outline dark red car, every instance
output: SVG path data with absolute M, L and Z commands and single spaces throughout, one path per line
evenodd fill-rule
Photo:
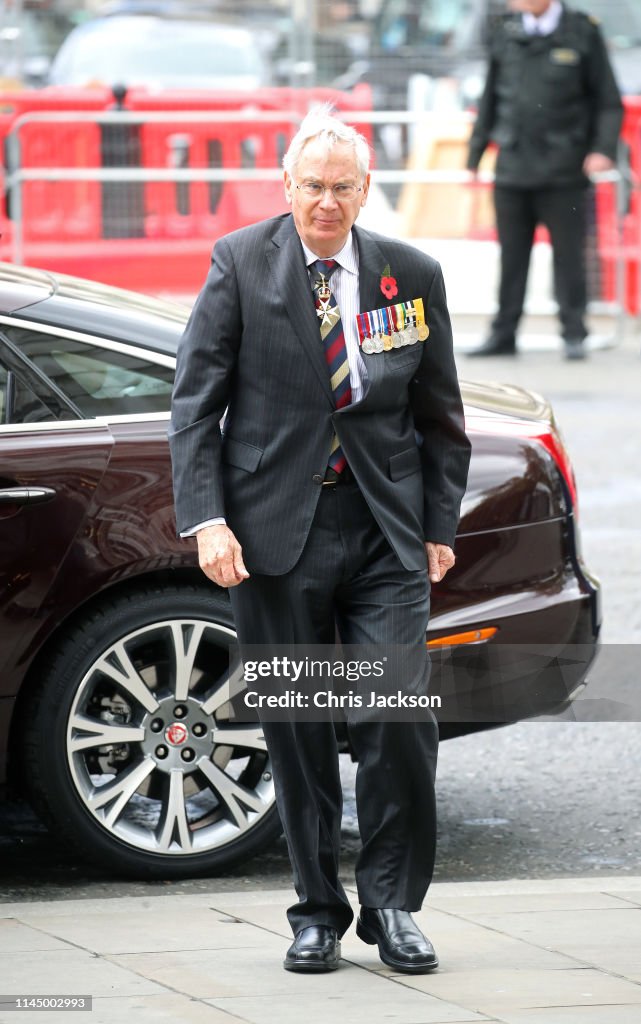
M 261 849 L 279 830 L 268 754 L 257 722 L 239 722 L 232 712 L 229 650 L 235 640 L 227 593 L 209 584 L 197 567 L 194 542 L 176 539 L 166 431 L 176 349 L 187 315 L 186 309 L 80 280 L 0 265 L 0 784 L 29 798 L 42 817 L 78 849 L 118 870 L 162 878 L 217 871 Z M 518 387 L 464 385 L 473 458 L 457 543 L 457 566 L 434 591 L 428 640 L 433 656 L 433 688 L 449 695 L 452 712 L 439 715 L 444 736 L 561 708 L 582 683 L 595 652 L 600 620 L 598 584 L 583 566 L 579 550 L 574 479 L 548 403 Z

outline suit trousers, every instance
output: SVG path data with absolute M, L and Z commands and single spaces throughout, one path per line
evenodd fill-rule
M 288 573 L 277 576 L 254 575 L 229 591 L 240 644 L 319 644 L 334 644 L 336 626 L 343 644 L 420 644 L 422 681 L 428 681 L 429 664 L 424 645 L 429 613 L 429 583 L 426 571 L 406 571 L 382 533 L 356 483 L 322 488 L 312 526 L 299 562 Z M 355 788 L 361 848 L 356 867 L 356 879 L 360 903 L 370 907 L 419 910 L 432 876 L 435 855 L 436 817 L 434 789 L 439 729 L 430 710 L 421 709 L 411 721 L 374 721 L 347 711 L 347 729 L 350 746 L 358 762 Z M 272 761 L 277 803 L 289 850 L 298 902 L 288 909 L 288 918 L 294 934 L 309 924 L 334 926 L 342 936 L 354 917 L 339 877 L 342 795 L 334 721 L 269 721 L 262 715 L 268 750 Z M 413 678 L 405 684 L 420 689 L 421 681 Z
M 492 323 L 492 338 L 512 346 L 523 309 L 532 246 L 537 225 L 542 224 L 548 228 L 553 251 L 555 296 L 558 303 L 562 337 L 566 340 L 583 340 L 587 334 L 584 318 L 587 301 L 585 254 L 585 188 L 581 186 L 538 188 L 519 188 L 498 185 L 494 191 L 497 230 L 501 249 L 501 271 L 498 312 Z

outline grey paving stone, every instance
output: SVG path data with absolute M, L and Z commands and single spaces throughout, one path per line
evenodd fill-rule
M 282 942 L 282 948 L 275 949 L 265 943 L 243 949 L 196 950 L 116 955 L 109 957 L 113 963 L 189 996 L 197 998 L 229 997 L 278 993 L 288 994 L 291 986 L 291 976 L 281 968 L 286 945 Z
M 518 879 L 486 881 L 437 882 L 430 886 L 423 910 L 428 911 L 435 901 L 444 897 L 488 897 L 497 896 L 549 894 L 563 899 L 568 893 L 584 893 L 601 892 L 607 894 L 615 894 L 619 892 L 635 893 L 641 896 L 641 876 L 588 876 L 582 877 L 578 875 L 560 878 Z M 347 895 L 354 897 L 354 902 L 358 903 L 355 887 L 346 886 Z
M 26 952 L 38 950 L 45 950 L 64 949 L 69 947 L 64 942 L 17 920 L 8 918 L 0 920 L 0 954 L 16 952 Z
M 208 949 L 250 946 L 258 941 L 267 941 L 249 925 L 241 923 L 210 909 L 183 908 L 178 896 L 173 907 L 143 910 L 131 906 L 125 911 L 113 913 L 110 900 L 101 913 L 83 913 L 73 917 L 61 916 L 54 912 L 46 915 L 29 915 L 28 923 L 62 939 L 99 953 L 116 953 L 195 949 Z
M 620 894 L 611 894 L 598 891 L 590 892 L 569 892 L 561 893 L 548 892 L 501 895 L 450 897 L 431 897 L 430 907 L 471 920 L 484 920 L 488 914 L 492 915 L 527 912 L 540 912 L 548 910 L 562 911 L 616 909 L 623 909 L 624 896 Z M 635 896 L 641 904 L 641 891 Z
M 80 949 L 61 950 L 48 950 L 45 955 L 40 951 L 13 953 L 4 953 L 2 960 L 2 987 L 5 993 L 60 994 L 80 994 L 96 996 L 128 996 L 155 994 L 165 991 L 162 987 L 115 964 Z M 37 1018 L 42 1021 L 42 1012 Z M 23 1020 L 19 1017 L 11 1020 Z
M 108 904 L 111 913 L 134 910 L 139 913 L 150 910 L 173 909 L 178 899 L 181 906 L 192 908 L 196 910 L 239 907 L 258 902 L 286 907 L 296 898 L 294 891 L 287 889 L 254 891 L 216 891 L 215 879 L 211 881 L 211 891 L 193 893 L 165 892 L 153 895 L 82 899 L 74 899 L 10 903 L 0 903 L 0 919 L 8 917 L 24 918 L 49 913 L 54 909 L 59 916 L 74 917 L 80 914 L 100 914 Z
M 196 1024 L 241 1024 L 246 1018 L 239 1017 L 237 1013 L 231 1013 L 202 1002 L 178 995 L 164 995 L 125 999 L 116 998 L 94 1000 L 91 1017 L 87 1024 L 139 1024 Z M 68 1019 L 65 1024 L 83 1024 L 83 1021 L 72 1021 Z
M 286 909 L 295 901 L 295 897 L 283 899 L 279 902 L 263 903 L 262 894 L 257 892 L 255 902 L 237 906 L 233 912 L 239 919 L 282 938 L 282 942 L 290 943 L 292 936 L 291 929 L 286 916 Z M 218 912 L 233 913 L 223 905 L 216 908 Z
M 128 1024 L 180 1024 L 243 1024 L 243 1019 L 207 1004 L 191 1000 L 187 997 L 160 995 L 161 996 L 97 998 L 93 1000 L 92 1010 L 85 1013 L 75 1012 L 71 1015 L 65 1011 L 48 1011 L 43 1015 L 42 1011 L 20 1011 L 17 1015 L 12 1012 L 0 1017 L 1 1024 L 42 1024 Z
M 611 1005 L 556 1007 L 544 1009 L 520 1010 L 508 1010 L 501 1015 L 500 1020 L 503 1024 L 639 1024 L 640 1017 L 638 1004 L 612 1006 Z
M 623 890 L 616 893 L 617 898 L 624 900 L 636 906 L 641 906 L 641 890 Z
M 271 996 L 260 999 L 249 997 L 234 999 L 217 999 L 210 1002 L 220 1008 L 227 1008 L 252 1024 L 301 1024 L 327 1024 L 332 1020 L 349 1022 L 349 1024 L 442 1024 L 463 1024 L 488 1021 L 488 1017 L 405 988 L 390 982 L 381 982 L 385 987 L 385 992 L 375 985 L 376 979 L 371 979 L 370 984 L 361 983 L 361 991 L 350 999 L 336 987 L 343 970 L 328 975 L 323 975 L 322 993 L 308 989 L 309 975 L 294 975 L 294 979 L 300 983 L 298 996 L 286 998 Z
M 641 963 L 641 909 L 631 904 L 626 909 L 580 910 L 571 913 L 560 911 L 548 911 L 540 913 L 531 913 L 488 915 L 483 919 L 487 929 L 496 929 L 535 946 L 557 951 L 603 970 L 621 974 L 627 971 L 638 971 Z
M 564 1006 L 579 1006 L 629 1004 L 637 1004 L 638 1020 L 641 1020 L 641 987 L 590 968 L 551 971 L 508 969 L 498 966 L 493 970 L 440 972 L 432 976 L 403 977 L 403 984 L 416 990 L 429 993 L 492 1016 L 503 1018 L 504 1012 L 511 1009 L 556 1008 Z M 609 1024 L 607 1017 L 600 1024 Z

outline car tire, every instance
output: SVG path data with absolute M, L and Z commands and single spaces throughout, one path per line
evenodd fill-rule
M 119 594 L 107 600 L 69 628 L 59 641 L 30 700 L 24 732 L 24 769 L 31 802 L 44 821 L 69 845 L 118 873 L 150 878 L 180 878 L 223 871 L 260 852 L 282 830 L 275 804 L 271 766 L 259 723 L 237 713 L 243 697 L 229 701 L 230 689 L 243 690 L 238 671 L 230 683 L 229 650 L 235 638 L 227 596 L 208 587 L 174 585 Z

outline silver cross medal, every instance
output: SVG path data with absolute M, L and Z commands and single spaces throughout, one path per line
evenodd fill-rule
M 336 305 L 330 308 L 329 304 L 331 297 L 331 292 L 328 281 L 321 272 L 319 281 L 316 282 L 314 286 L 318 296 L 319 306 L 317 310 L 317 315 L 321 320 L 321 327 L 328 325 L 330 329 L 340 318 L 340 313 Z

